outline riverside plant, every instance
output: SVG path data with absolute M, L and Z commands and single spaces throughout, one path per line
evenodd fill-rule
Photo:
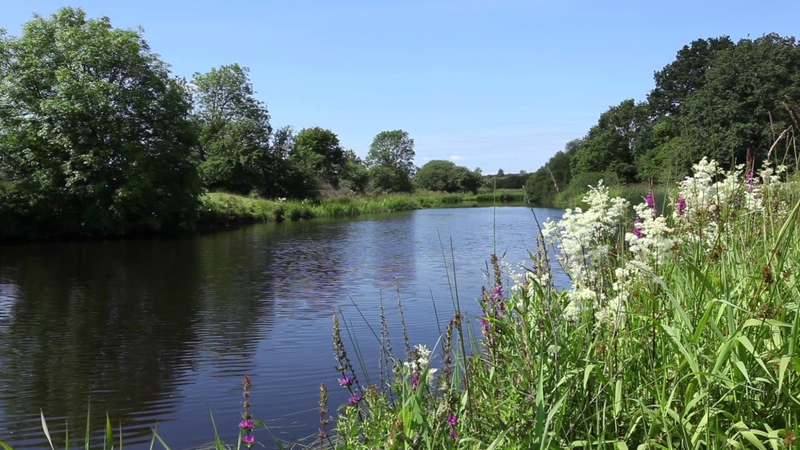
M 253 433 L 256 427 L 262 427 L 269 431 L 267 427 L 262 421 L 253 419 L 250 410 L 251 405 L 250 398 L 250 390 L 251 384 L 249 375 L 244 375 L 242 385 L 243 389 L 242 414 L 242 419 L 239 423 L 239 433 L 236 445 L 225 444 L 219 436 L 213 414 L 209 411 L 214 439 L 213 443 L 201 448 L 223 450 L 240 449 L 243 443 L 248 449 L 257 444 Z M 106 414 L 105 426 L 103 431 L 102 442 L 92 438 L 90 416 L 91 409 L 87 409 L 85 433 L 83 440 L 84 447 L 88 449 L 100 445 L 102 449 L 111 450 L 115 448 L 123 449 L 122 427 L 120 427 L 119 435 L 115 438 L 110 416 Z M 50 449 L 55 450 L 56 446 L 43 412 L 40 413 L 42 430 Z M 170 446 L 162 439 L 154 427 L 149 449 L 155 449 L 157 441 L 165 449 L 169 450 Z M 64 449 L 69 450 L 72 444 L 69 433 L 69 428 L 67 425 L 64 440 Z M 0 448 L 4 450 L 14 450 L 10 445 L 0 441 Z M 282 448 L 281 444 L 273 436 L 272 441 L 278 448 Z
M 473 321 L 482 334 L 473 338 L 471 354 L 454 343 L 468 318 L 458 312 L 442 336 L 440 356 L 420 346 L 402 361 L 394 359 L 392 376 L 381 377 L 382 384 L 357 388 L 363 400 L 342 407 L 330 447 L 345 449 L 388 448 L 505 448 L 723 449 L 734 448 L 779 449 L 800 447 L 800 317 L 797 310 L 800 299 L 800 204 L 796 181 L 788 181 L 784 168 L 766 165 L 757 171 L 749 164 L 724 173 L 715 162 L 704 159 L 694 166 L 692 175 L 678 184 L 667 205 L 659 205 L 651 194 L 632 207 L 627 200 L 611 197 L 603 184 L 594 185 L 584 199 L 586 207 L 566 210 L 561 220 L 545 223 L 530 267 L 514 271 L 492 256 L 489 286 L 479 300 L 484 313 Z M 550 262 L 556 260 L 572 281 L 568 288 L 555 287 Z

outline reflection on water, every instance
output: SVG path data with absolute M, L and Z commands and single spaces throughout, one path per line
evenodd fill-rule
M 397 298 L 402 298 L 412 340 L 434 346 L 440 326 L 449 320 L 454 296 L 460 297 L 462 308 L 475 313 L 486 261 L 495 248 L 512 263 L 524 260 L 537 232 L 531 210 L 519 207 L 427 210 L 349 221 L 322 221 L 260 225 L 222 233 L 187 238 L 73 243 L 48 243 L 0 248 L 0 439 L 21 448 L 44 445 L 37 419 L 41 408 L 58 437 L 68 420 L 73 436 L 81 435 L 90 403 L 94 430 L 100 434 L 107 410 L 115 426 L 122 424 L 126 446 L 134 448 L 148 443 L 153 425 L 174 449 L 196 446 L 212 439 L 208 409 L 212 409 L 223 438 L 234 441 L 241 400 L 240 381 L 243 373 L 252 376 L 253 413 L 268 422 L 277 436 L 292 440 L 315 433 L 318 386 L 323 381 L 330 387 L 332 408 L 346 399 L 337 389 L 330 335 L 331 315 L 337 310 L 359 345 L 369 371 L 377 367 L 377 346 L 367 325 L 376 322 L 381 300 L 387 308 L 391 330 L 398 333 Z M 536 210 L 540 220 L 560 211 Z M 458 290 L 450 290 L 455 277 Z

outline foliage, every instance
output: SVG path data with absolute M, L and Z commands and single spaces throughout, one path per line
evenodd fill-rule
M 272 151 L 270 144 L 271 127 L 269 114 L 265 105 L 254 98 L 255 92 L 249 79 L 249 70 L 236 64 L 214 68 L 207 74 L 195 73 L 192 82 L 194 89 L 194 106 L 193 117 L 199 129 L 198 159 L 200 172 L 206 188 L 246 194 L 254 190 L 266 196 L 278 195 L 279 175 L 283 169 L 281 154 Z
M 23 27 L 21 37 L 0 35 L 0 174 L 14 184 L 19 220 L 28 224 L 30 234 L 108 234 L 160 230 L 188 226 L 193 221 L 200 187 L 192 155 L 197 135 L 189 120 L 190 96 L 182 81 L 171 78 L 167 67 L 149 47 L 138 31 L 115 29 L 107 18 L 91 19 L 80 9 L 62 8 L 48 19 L 37 15 Z
M 668 215 L 651 194 L 631 211 L 627 200 L 610 197 L 608 188 L 598 184 L 585 195 L 586 207 L 567 211 L 559 222 L 547 222 L 531 265 L 520 272 L 492 255 L 489 286 L 481 295 L 480 341 L 465 351 L 466 317 L 457 311 L 441 339 L 441 353 L 435 357 L 423 347 L 407 348 L 405 357 L 392 359 L 388 337 L 382 331 L 383 366 L 380 385 L 367 386 L 346 382 L 352 399 L 341 411 L 331 447 L 345 449 L 380 448 L 628 448 L 651 449 L 794 448 L 800 428 L 800 359 L 796 350 L 800 337 L 797 283 L 800 257 L 800 202 L 796 188 L 783 180 L 783 168 L 766 166 L 756 173 L 739 170 L 724 173 L 714 161 L 702 160 L 670 196 L 673 207 Z M 550 263 L 555 259 L 571 279 L 570 287 L 557 288 Z M 334 340 L 338 354 L 345 354 L 335 325 Z
M 339 142 L 339 138 L 333 131 L 319 127 L 303 128 L 294 139 L 294 146 L 289 154 L 289 159 L 295 169 L 302 173 L 304 177 L 312 179 L 309 183 L 315 181 L 329 184 L 335 188 L 339 186 L 339 180 L 346 162 L 344 150 Z
M 412 179 L 416 171 L 413 159 L 415 155 L 414 148 L 414 141 L 410 138 L 408 133 L 402 130 L 384 131 L 377 134 L 371 143 L 369 152 L 365 162 L 368 168 L 373 189 L 384 192 L 409 192 L 413 190 Z
M 591 172 L 613 173 L 622 183 L 645 182 L 652 178 L 661 182 L 673 182 L 688 174 L 692 163 L 706 157 L 714 159 L 728 169 L 746 162 L 749 150 L 757 162 L 770 158 L 773 162 L 796 163 L 795 153 L 786 147 L 772 148 L 779 137 L 789 138 L 794 136 L 800 115 L 795 103 L 800 96 L 800 44 L 792 37 L 768 34 L 755 39 L 746 38 L 734 43 L 728 36 L 696 40 L 678 51 L 675 60 L 654 74 L 655 86 L 644 102 L 626 100 L 604 112 L 588 132 L 578 150 L 569 156 L 572 175 Z M 539 173 L 531 183 L 531 197 L 538 202 L 547 203 L 553 196 L 546 186 L 544 173 Z
M 583 140 L 577 139 L 567 143 L 565 147 L 565 151 L 559 151 L 542 167 L 528 177 L 524 187 L 528 202 L 533 205 L 550 207 L 555 206 L 556 196 L 563 190 L 567 189 L 572 179 L 572 173 L 570 167 L 571 156 L 577 152 Z
M 636 174 L 636 169 L 634 162 L 636 156 L 644 151 L 645 137 L 649 129 L 649 106 L 645 103 L 636 103 L 631 98 L 604 112 L 596 125 L 592 127 L 571 160 L 571 172 L 575 174 L 591 172 L 606 172 L 613 173 L 622 181 L 634 181 Z
M 346 150 L 344 154 L 344 163 L 342 169 L 341 179 L 343 187 L 351 192 L 361 194 L 365 193 L 369 183 L 369 174 L 363 161 L 357 156 L 353 150 Z
M 499 175 L 503 171 L 498 171 L 498 175 L 493 176 L 484 176 L 483 184 L 492 188 L 501 189 L 522 189 L 530 176 L 531 175 L 523 171 L 517 174 L 507 174 Z
M 462 166 L 458 166 L 451 161 L 443 160 L 431 160 L 420 168 L 417 172 L 414 178 L 414 184 L 419 188 L 438 191 L 453 192 L 467 192 L 476 193 L 482 182 L 481 175 Z

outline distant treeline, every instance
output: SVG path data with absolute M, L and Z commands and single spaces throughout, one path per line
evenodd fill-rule
M 545 206 L 567 204 L 586 190 L 586 186 L 602 179 L 609 185 L 654 181 L 658 183 L 676 182 L 689 173 L 690 166 L 705 156 L 728 168 L 745 163 L 749 149 L 758 165 L 766 159 L 791 166 L 797 163 L 794 139 L 800 117 L 795 103 L 800 97 L 800 47 L 794 38 L 768 34 L 758 38 L 733 41 L 728 36 L 697 40 L 679 50 L 674 61 L 654 74 L 655 86 L 642 103 L 628 99 L 606 110 L 584 137 L 570 142 L 527 180 L 526 191 L 531 202 Z

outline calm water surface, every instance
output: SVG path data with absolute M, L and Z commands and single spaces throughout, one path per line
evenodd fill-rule
M 485 282 L 484 269 L 494 246 L 510 263 L 522 262 L 535 245 L 536 224 L 532 210 L 522 207 L 423 210 L 357 220 L 266 224 L 210 235 L 170 239 L 40 244 L 0 247 L 0 439 L 21 449 L 45 446 L 39 422 L 40 409 L 48 417 L 52 433 L 62 440 L 66 421 L 73 436 L 83 436 L 89 404 L 94 434 L 100 435 L 107 410 L 116 429 L 121 425 L 126 448 L 145 448 L 149 443 L 153 426 L 173 449 L 197 447 L 213 439 L 208 412 L 211 408 L 223 439 L 234 443 L 241 411 L 241 375 L 251 375 L 252 414 L 269 425 L 277 438 L 292 441 L 314 434 L 318 426 L 317 402 L 320 382 L 329 386 L 331 411 L 347 400 L 337 383 L 331 340 L 331 316 L 338 310 L 358 343 L 368 370 L 377 372 L 378 346 L 368 327 L 377 325 L 380 304 L 383 300 L 397 349 L 402 345 L 397 306 L 398 287 L 412 341 L 433 347 L 453 312 L 451 291 L 454 257 L 457 293 L 463 310 L 478 315 L 477 299 Z M 561 211 L 536 209 L 537 219 L 560 218 Z M 272 449 L 268 434 L 259 430 L 257 439 Z

